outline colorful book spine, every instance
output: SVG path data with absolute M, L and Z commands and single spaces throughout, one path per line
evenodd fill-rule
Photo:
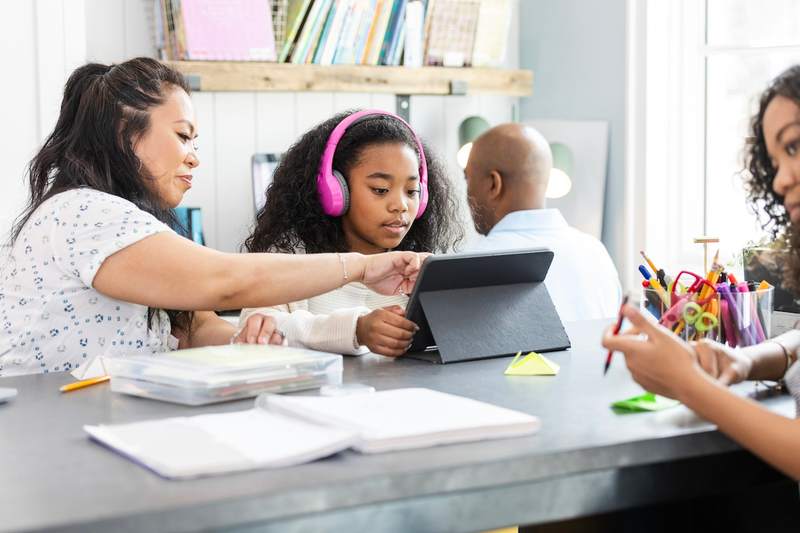
M 296 46 L 296 41 L 308 13 L 312 0 L 292 0 L 289 6 L 289 12 L 287 18 L 288 29 L 284 46 L 279 56 L 278 61 L 282 63 L 287 61 L 291 56 Z
M 388 27 L 389 22 L 395 2 L 394 0 L 383 0 L 376 12 L 376 24 L 373 30 L 372 36 L 368 51 L 365 54 L 365 59 L 364 64 L 373 65 L 378 65 L 381 51 Z
M 290 62 L 294 64 L 300 64 L 305 62 L 305 58 L 307 54 L 313 32 L 323 4 L 323 0 L 314 0 L 309 10 L 306 20 L 303 25 L 294 50 L 291 55 Z
M 401 28 L 404 22 L 407 0 L 395 0 L 392 13 L 386 35 L 384 39 L 379 60 L 379 64 L 384 65 L 390 65 L 398 39 Z
M 342 9 L 338 2 L 334 1 L 331 5 L 324 25 L 313 54 L 309 59 L 308 63 L 320 64 L 321 58 L 324 51 L 326 42 L 329 38 L 331 29 L 336 15 L 337 10 Z
M 355 64 L 357 41 L 357 37 L 361 24 L 361 20 L 366 16 L 371 16 L 367 12 L 369 0 L 353 0 L 351 15 L 347 18 L 342 31 L 341 39 L 334 58 L 333 63 L 342 65 Z
M 322 65 L 332 65 L 338 48 L 341 44 L 341 39 L 345 25 L 346 20 L 353 16 L 353 4 L 352 0 L 339 0 L 336 7 L 335 14 L 330 30 L 325 38 L 324 43 L 321 43 L 322 53 L 319 59 L 314 61 Z
M 328 20 L 328 16 L 332 7 L 334 0 L 315 0 L 321 3 L 320 11 L 313 27 L 309 39 L 309 43 L 303 58 L 301 58 L 303 63 L 309 64 L 313 62 L 314 56 L 319 45 L 320 39 Z
M 375 18 L 377 4 L 377 0 L 369 0 L 366 15 L 362 17 L 361 24 L 356 37 L 356 45 L 354 64 L 361 64 L 367 44 L 369 33 L 373 25 Z

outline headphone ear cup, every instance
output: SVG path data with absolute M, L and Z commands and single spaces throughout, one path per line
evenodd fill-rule
M 339 185 L 342 192 L 342 197 L 343 201 L 342 210 L 339 216 L 343 216 L 349 209 L 350 202 L 350 198 L 349 189 L 346 180 L 342 174 L 338 170 L 334 170 L 332 173 Z

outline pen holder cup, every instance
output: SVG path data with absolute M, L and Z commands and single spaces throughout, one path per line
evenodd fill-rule
M 655 289 L 643 288 L 641 307 L 685 340 L 711 339 L 735 347 L 756 344 L 770 338 L 774 291 L 773 287 L 759 290 L 744 292 L 732 291 L 727 294 L 717 294 L 703 306 L 674 306 L 681 297 L 677 297 L 670 307 L 663 299 L 669 299 L 669 295 L 663 292 L 661 297 Z

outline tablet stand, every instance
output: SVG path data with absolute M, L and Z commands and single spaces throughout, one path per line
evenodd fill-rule
M 530 351 L 545 352 L 562 350 L 570 347 L 570 341 L 543 282 L 522 283 L 435 291 L 420 293 L 420 301 L 426 324 L 418 324 L 422 330 L 428 328 L 438 351 L 408 353 L 407 357 L 439 363 L 448 363 L 512 355 L 520 351 L 526 353 Z

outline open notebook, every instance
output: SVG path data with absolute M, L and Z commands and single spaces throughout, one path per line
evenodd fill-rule
M 92 438 L 167 478 L 185 478 L 259 468 L 288 466 L 308 462 L 351 448 L 363 453 L 371 453 L 427 447 L 437 445 L 527 435 L 537 431 L 541 422 L 534 416 L 462 397 L 421 388 L 410 388 L 334 397 L 316 397 L 267 395 L 259 398 L 254 409 L 237 412 L 175 418 L 107 426 L 83 426 Z

